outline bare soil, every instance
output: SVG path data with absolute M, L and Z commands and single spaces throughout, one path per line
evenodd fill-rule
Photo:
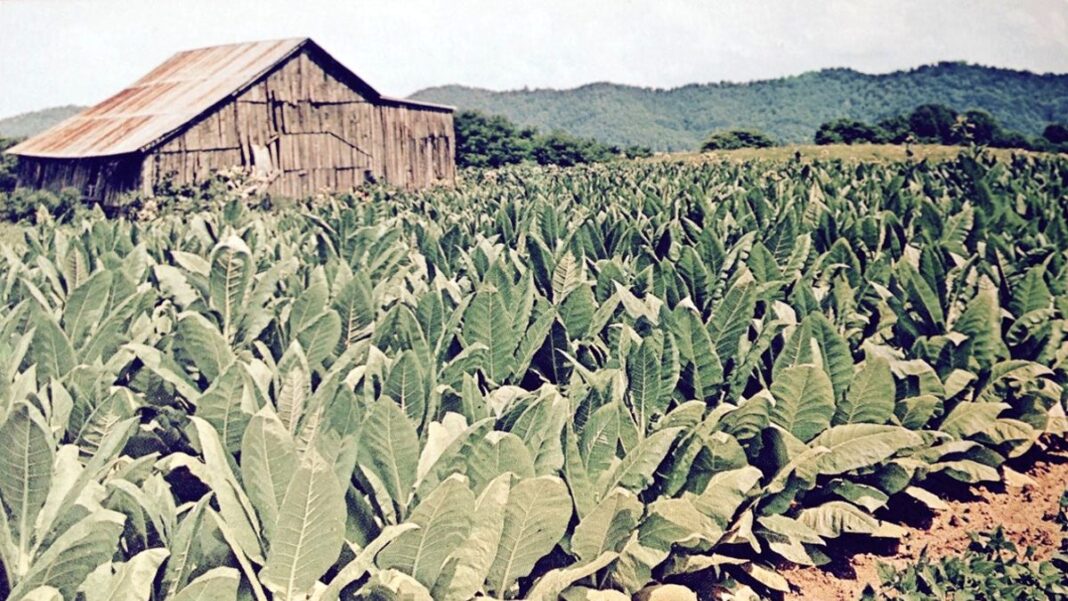
M 889 508 L 887 516 L 897 522 L 903 521 L 909 533 L 898 542 L 889 540 L 882 548 L 870 539 L 843 541 L 833 549 L 832 562 L 820 568 L 792 566 L 784 566 L 782 571 L 794 590 L 785 600 L 852 601 L 858 599 L 866 584 L 878 585 L 877 561 L 901 567 L 916 560 L 925 547 L 929 557 L 936 558 L 962 552 L 971 543 L 967 533 L 988 531 L 1002 525 L 1007 537 L 1021 549 L 1032 545 L 1041 559 L 1050 556 L 1058 547 L 1061 535 L 1058 525 L 1054 522 L 1060 497 L 1068 484 L 1068 453 L 1059 450 L 1030 463 L 1026 473 L 1034 483 L 962 488 L 948 485 L 935 492 L 948 504 L 948 508 L 933 515 L 925 506 L 915 503 L 900 503 Z

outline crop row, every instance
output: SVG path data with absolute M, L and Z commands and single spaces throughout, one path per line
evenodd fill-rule
M 223 197 L 217 210 L 164 216 L 144 224 L 96 217 L 24 230 L 25 242 L 0 249 L 0 591 L 9 599 L 208 599 L 467 598 L 595 599 L 698 572 L 743 596 L 786 590 L 776 561 L 819 565 L 842 534 L 894 537 L 902 532 L 884 508 L 898 494 L 938 506 L 929 484 L 945 478 L 970 483 L 1001 480 L 1005 462 L 1064 432 L 1068 163 L 1034 158 L 999 164 L 979 155 L 937 164 L 622 164 L 578 169 L 471 172 L 459 189 L 407 194 L 381 190 L 262 213 Z

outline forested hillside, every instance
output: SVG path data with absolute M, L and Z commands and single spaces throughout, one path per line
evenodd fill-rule
M 461 86 L 444 86 L 421 90 L 411 97 L 501 115 L 523 126 L 533 126 L 545 132 L 559 131 L 622 146 L 639 145 L 661 150 L 695 150 L 711 131 L 739 128 L 758 129 L 783 142 L 810 142 L 821 124 L 842 117 L 872 122 L 909 111 L 924 103 L 940 103 L 961 111 L 974 108 L 987 110 L 1006 128 L 1032 136 L 1039 135 L 1049 122 L 1068 120 L 1068 74 L 1047 75 L 955 63 L 942 63 L 883 75 L 869 75 L 846 69 L 828 69 L 780 79 L 743 83 L 695 84 L 669 90 L 597 83 L 568 90 L 539 89 L 499 92 Z M 0 137 L 23 137 L 37 133 L 76 112 L 82 107 L 63 106 L 0 119 Z
M 1030 135 L 1040 134 L 1046 123 L 1068 119 L 1068 75 L 1047 75 L 955 63 L 944 63 L 881 75 L 869 75 L 847 69 L 828 69 L 785 78 L 748 83 L 695 84 L 669 90 L 596 83 L 569 90 L 526 90 L 498 92 L 460 86 L 433 87 L 416 93 L 412 97 L 505 116 L 517 123 L 547 131 L 558 130 L 619 145 L 645 145 L 661 150 L 697 149 L 710 131 L 732 128 L 756 128 L 786 142 L 811 141 L 819 124 L 841 117 L 872 121 L 905 112 L 922 103 L 941 103 L 959 110 L 976 108 L 988 111 L 1006 127 Z
M 65 106 L 53 107 L 41 110 L 24 113 L 6 118 L 0 119 L 0 137 L 9 138 L 24 138 L 38 133 L 75 114 L 85 108 L 74 105 L 67 105 Z

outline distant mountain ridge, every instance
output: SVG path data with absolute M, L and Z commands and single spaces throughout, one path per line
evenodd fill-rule
M 755 128 L 786 142 L 810 142 L 819 124 L 841 116 L 872 121 L 909 111 L 921 103 L 941 103 L 961 111 L 976 108 L 990 112 L 1007 128 L 1038 136 L 1048 122 L 1068 120 L 1068 74 L 1044 74 L 951 62 L 945 62 L 876 76 L 844 68 L 825 69 L 788 77 L 744 83 L 693 84 L 671 89 L 657 89 L 598 82 L 567 90 L 529 89 L 499 92 L 456 85 L 428 88 L 412 94 L 411 98 L 503 115 L 516 122 L 546 131 L 558 130 L 621 145 L 640 144 L 663 150 L 696 149 L 709 132 L 730 128 Z
M 785 142 L 810 142 L 819 124 L 844 116 L 871 122 L 908 111 L 922 103 L 941 103 L 959 110 L 977 108 L 989 111 L 1006 127 L 1035 137 L 1051 121 L 1068 121 L 1068 74 L 1044 74 L 946 61 L 908 70 L 872 75 L 845 68 L 824 69 L 794 76 L 743 83 L 691 84 L 669 90 L 598 82 L 567 90 L 541 89 L 498 91 L 455 85 L 428 88 L 412 94 L 411 98 L 503 115 L 520 124 L 534 126 L 545 132 L 560 131 L 622 145 L 639 144 L 659 150 L 694 150 L 711 131 L 732 128 L 755 128 Z M 36 134 L 85 108 L 71 105 L 51 108 L 0 119 L 0 137 L 24 137 Z
M 0 137 L 11 138 L 25 138 L 36 134 L 85 109 L 85 107 L 74 105 L 64 105 L 20 114 L 0 119 Z

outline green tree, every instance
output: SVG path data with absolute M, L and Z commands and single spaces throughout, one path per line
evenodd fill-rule
M 965 112 L 960 119 L 960 124 L 963 129 L 963 134 L 967 139 L 976 144 L 989 145 L 993 143 L 1003 135 L 1002 128 L 996 119 L 989 113 L 982 110 L 973 109 Z
M 465 111 L 456 115 L 455 122 L 457 145 L 457 164 L 461 167 L 494 168 L 533 160 L 539 164 L 569 166 L 576 164 L 607 161 L 622 156 L 647 156 L 652 153 L 648 148 L 632 147 L 625 150 L 587 138 L 579 138 L 560 132 L 542 136 L 535 128 L 520 128 L 503 116 L 490 116 L 472 111 Z
M 948 144 L 955 144 L 958 140 L 955 131 L 957 112 L 950 108 L 940 104 L 924 104 L 915 108 L 908 118 L 911 132 L 921 141 Z
M 474 111 L 463 111 L 456 115 L 454 123 L 456 135 L 457 163 L 459 167 L 487 167 L 494 168 L 509 164 L 514 164 L 530 158 L 535 130 L 528 128 L 520 129 L 512 122 L 501 116 L 490 116 Z

